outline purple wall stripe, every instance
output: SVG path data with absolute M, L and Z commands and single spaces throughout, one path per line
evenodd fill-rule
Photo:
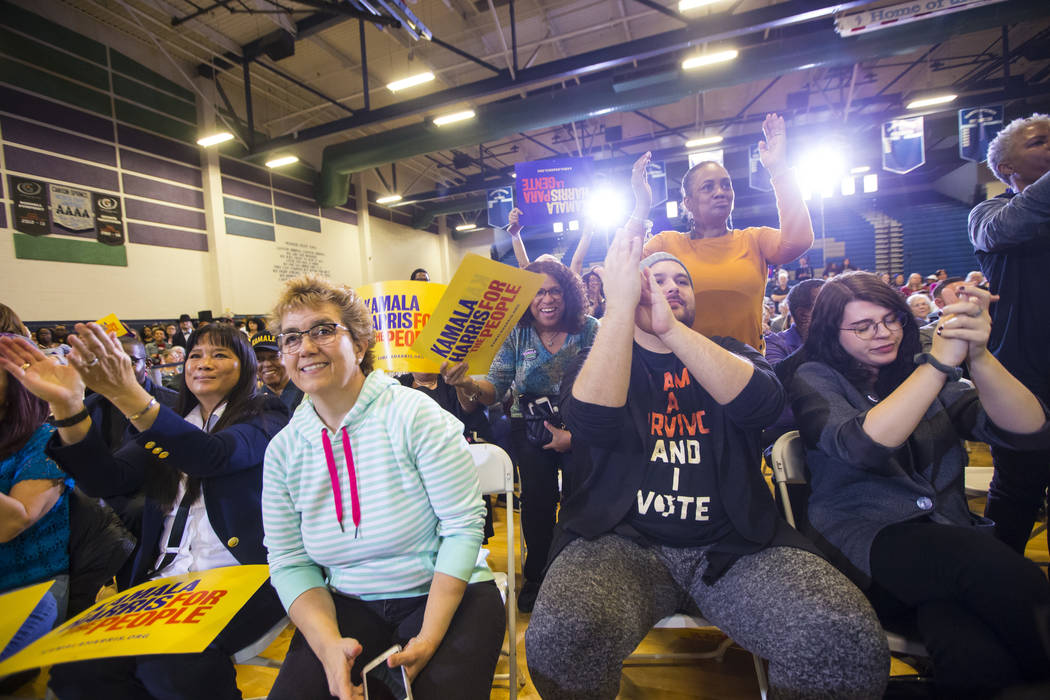
M 273 225 L 235 219 L 229 217 L 225 217 L 226 231 L 227 235 L 235 235 L 273 241 L 275 240 L 275 231 Z
M 259 187 L 226 177 L 221 178 L 223 194 L 233 195 L 234 196 L 255 201 L 267 205 L 271 205 L 271 197 L 269 189 Z
M 200 209 L 204 209 L 204 199 L 201 191 L 173 185 L 125 173 L 122 177 L 124 193 L 130 195 L 136 195 L 165 202 L 179 204 L 196 207 Z
M 200 168 L 200 156 L 198 147 L 138 130 L 123 124 L 118 124 L 117 129 L 118 138 L 121 145 L 138 149 L 149 153 L 174 159 L 196 168 Z
M 202 187 L 202 177 L 199 167 L 187 167 L 121 148 L 120 151 L 121 165 L 123 169 L 147 174 L 155 177 L 159 177 L 184 184 Z
M 109 120 L 37 97 L 28 93 L 0 86 L 0 104 L 5 111 L 50 124 L 79 132 L 91 136 L 108 140 L 113 139 L 113 125 Z
M 64 156 L 73 157 L 115 167 L 116 163 L 116 155 L 113 146 L 21 120 L 4 117 L 0 119 L 4 141 L 46 150 Z
M 358 216 L 356 212 L 349 211 L 339 208 L 323 208 L 321 212 L 322 217 L 329 219 L 338 221 L 352 225 L 357 225 L 358 221 Z
M 318 215 L 318 209 L 314 200 L 305 200 L 301 198 L 285 194 L 275 190 L 274 193 L 274 204 L 283 208 L 317 217 Z
M 88 187 L 107 190 L 114 192 L 118 191 L 118 179 L 115 171 L 85 164 L 5 145 L 4 150 L 6 168 L 10 171 L 14 171 L 49 179 L 74 183 Z
M 267 187 L 270 185 L 269 173 L 267 169 L 261 168 L 239 161 L 226 157 L 220 157 L 220 167 L 223 174 L 228 175 L 245 180 Z
M 312 184 L 288 177 L 274 172 L 271 176 L 275 190 L 281 190 L 290 193 L 296 194 L 314 201 L 315 193 Z
M 132 243 L 202 251 L 208 251 L 207 235 L 200 233 L 171 229 L 134 222 L 127 222 L 128 242 Z
M 141 220 L 156 223 L 173 225 L 206 230 L 205 216 L 203 212 L 176 208 L 137 199 L 125 198 L 124 207 L 127 218 Z

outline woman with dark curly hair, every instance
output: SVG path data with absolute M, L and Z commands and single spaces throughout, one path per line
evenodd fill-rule
M 517 601 L 522 612 L 531 611 L 543 574 L 552 537 L 559 494 L 558 475 L 559 467 L 569 476 L 571 436 L 555 415 L 563 377 L 580 352 L 590 349 L 597 331 L 598 321 L 586 313 L 587 302 L 582 280 L 565 265 L 554 260 L 536 260 L 524 269 L 545 275 L 544 282 L 529 307 L 496 356 L 485 379 L 476 381 L 468 377 L 462 365 L 450 372 L 450 384 L 462 375 L 461 387 L 487 405 L 500 401 L 510 388 L 515 398 L 511 413 L 513 459 L 518 465 L 522 494 L 522 527 L 528 551 L 524 568 L 525 583 Z M 563 478 L 563 485 L 571 484 L 571 478 Z
M 929 352 L 921 352 L 917 324 L 899 293 L 868 272 L 847 272 L 824 284 L 816 300 L 805 348 L 806 359 L 789 383 L 789 395 L 805 446 L 812 491 L 808 504 L 808 519 L 828 548 L 829 556 L 866 591 L 881 619 L 902 617 L 915 625 L 932 658 L 939 698 L 989 697 L 1018 682 L 1045 682 L 1050 676 L 1050 665 L 1040 643 L 1036 611 L 1050 605 L 1050 589 L 1041 570 L 989 533 L 991 522 L 969 513 L 962 483 L 967 459 L 964 439 L 1020 450 L 1046 449 L 1050 439 L 1047 408 L 988 351 L 990 293 L 969 285 L 950 291 Z M 974 384 L 958 381 L 965 361 Z

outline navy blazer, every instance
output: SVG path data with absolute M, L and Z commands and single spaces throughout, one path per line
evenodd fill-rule
M 112 453 L 103 439 L 98 424 L 93 424 L 86 438 L 74 445 L 61 445 L 56 432 L 46 448 L 47 454 L 76 479 L 78 486 L 88 495 L 101 498 L 133 492 L 143 488 L 147 472 L 162 460 L 186 474 L 200 478 L 204 500 L 211 526 L 232 555 L 242 564 L 267 564 L 261 514 L 263 458 L 270 439 L 289 422 L 286 407 L 275 397 L 259 396 L 262 411 L 211 435 L 189 424 L 169 408 L 162 406 L 156 420 L 149 430 L 139 433 L 132 428 L 130 441 Z M 165 512 L 155 500 L 147 498 L 143 515 L 142 530 L 130 581 L 121 582 L 122 586 L 143 583 L 159 556 Z

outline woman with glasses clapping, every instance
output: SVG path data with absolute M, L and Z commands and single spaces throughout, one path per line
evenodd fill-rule
M 898 292 L 868 272 L 847 272 L 826 283 L 817 296 L 804 352 L 807 360 L 790 380 L 789 395 L 805 446 L 812 487 L 807 517 L 833 560 L 866 591 L 880 617 L 915 625 L 934 662 L 934 680 L 944 697 L 992 697 L 1000 689 L 1022 682 L 1045 681 L 1050 675 L 1050 664 L 1040 642 L 1036 611 L 1050 605 L 1050 587 L 1038 568 L 991 535 L 990 522 L 969 513 L 964 492 L 964 468 L 968 460 L 963 440 L 983 441 L 1017 450 L 1046 449 L 1050 442 L 1047 408 L 994 358 L 986 347 L 990 330 L 988 292 L 969 285 L 950 292 L 929 353 L 921 353 L 916 321 Z M 960 381 L 964 361 L 974 384 Z
M 354 291 L 314 277 L 289 281 L 273 312 L 275 336 L 288 377 L 307 394 L 289 424 L 267 449 L 264 475 L 263 514 L 272 581 L 297 630 L 269 698 L 274 699 L 359 698 L 362 666 L 396 643 L 405 648 L 390 658 L 389 667 L 405 669 L 416 698 L 487 698 L 504 635 L 503 605 L 489 568 L 478 560 L 485 512 L 475 465 L 462 434 L 462 425 L 427 396 L 373 368 L 374 335 L 371 312 Z

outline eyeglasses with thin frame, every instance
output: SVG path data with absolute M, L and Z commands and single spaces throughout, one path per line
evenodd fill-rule
M 842 328 L 839 330 L 852 331 L 859 338 L 863 340 L 869 340 L 875 337 L 878 331 L 877 330 L 880 325 L 888 332 L 896 332 L 902 328 L 906 318 L 906 314 L 894 312 L 884 316 L 881 321 L 864 320 L 849 327 Z
M 299 352 L 302 344 L 302 336 L 308 334 L 312 342 L 317 346 L 324 346 L 329 344 L 336 338 L 338 329 L 349 330 L 344 326 L 334 322 L 322 322 L 316 324 L 306 331 L 295 331 L 277 334 L 276 339 L 281 354 L 294 354 Z
M 548 295 L 554 299 L 561 299 L 563 296 L 563 290 L 559 287 L 554 287 L 547 289 L 540 288 L 535 295 L 537 299 L 541 298 L 546 295 Z

